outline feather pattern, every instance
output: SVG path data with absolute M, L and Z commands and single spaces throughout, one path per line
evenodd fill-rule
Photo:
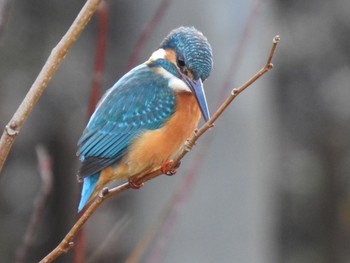
M 168 118 L 174 113 L 175 105 L 175 94 L 171 89 L 167 88 L 169 80 L 160 74 L 155 73 L 151 66 L 143 64 L 132 70 L 119 80 L 106 94 L 98 105 L 78 143 L 79 149 L 78 154 L 82 162 L 81 168 L 79 172 L 79 176 L 86 177 L 100 171 L 104 168 L 117 162 L 125 155 L 128 145 L 145 130 L 154 130 L 162 127 Z
M 209 114 L 202 83 L 210 74 L 213 64 L 211 47 L 204 35 L 193 27 L 181 27 L 174 30 L 161 42 L 160 46 L 145 63 L 135 68 L 122 77 L 112 88 L 108 90 L 99 103 L 78 143 L 78 154 L 82 163 L 79 174 L 84 181 L 79 209 L 80 210 L 95 197 L 105 184 L 113 180 L 128 178 L 132 179 L 162 164 L 174 155 L 198 124 L 202 112 L 204 118 L 208 120 Z

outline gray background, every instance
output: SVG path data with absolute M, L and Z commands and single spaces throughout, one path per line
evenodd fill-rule
M 195 148 L 185 159 L 177 174 L 171 178 L 164 176 L 146 184 L 140 191 L 128 191 L 109 200 L 99 208 L 86 225 L 88 259 L 100 245 L 105 244 L 91 262 L 124 262 L 130 252 L 157 221 L 163 208 L 182 185 L 186 174 L 191 170 L 199 153 L 203 152 L 195 181 L 174 213 L 163 234 L 159 235 L 162 246 L 155 251 L 156 240 L 140 262 L 223 262 L 256 263 L 349 262 L 350 203 L 349 186 L 350 74 L 350 15 L 350 2 L 346 0 L 274 1 L 248 0 L 191 1 L 179 0 L 172 3 L 154 29 L 139 58 L 139 63 L 146 60 L 170 30 L 181 25 L 193 25 L 204 32 L 212 45 L 214 54 L 214 70 L 205 85 L 209 107 L 213 113 L 223 93 L 227 95 L 230 89 L 242 84 L 264 64 L 274 35 L 281 34 L 282 39 L 274 60 L 275 68 L 236 99 L 217 122 L 215 127 L 202 137 Z M 96 41 L 96 16 L 72 48 L 34 110 L 17 139 L 0 178 L 0 262 L 13 262 L 16 249 L 21 242 L 41 183 L 38 175 L 35 148 L 39 143 L 45 145 L 54 158 L 54 189 L 45 207 L 33 246 L 27 257 L 27 262 L 36 262 L 57 245 L 74 222 L 79 194 L 75 174 L 79 164 L 75 154 L 77 141 L 85 125 Z M 11 1 L 7 19 L 0 37 L 0 124 L 3 128 L 10 119 L 53 48 L 72 22 L 84 1 L 18 0 Z M 159 5 L 160 1 L 109 1 L 109 27 L 106 64 L 103 79 L 103 90 L 109 88 L 124 72 L 129 57 L 142 30 Z M 231 62 L 236 53 L 236 66 L 229 74 L 229 90 L 222 92 Z M 71 262 L 71 252 L 60 257 L 56 262 Z M 102 243 L 111 232 L 108 242 Z

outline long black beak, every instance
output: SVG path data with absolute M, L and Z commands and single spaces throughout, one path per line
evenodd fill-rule
M 180 73 L 184 81 L 188 86 L 191 90 L 195 96 L 196 99 L 201 111 L 203 117 L 205 121 L 208 121 L 210 118 L 210 116 L 207 103 L 202 81 L 200 78 L 197 80 L 193 80 L 191 79 L 187 76 L 181 73 Z

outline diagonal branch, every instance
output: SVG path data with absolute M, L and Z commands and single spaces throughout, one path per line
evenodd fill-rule
M 62 61 L 87 24 L 101 0 L 87 0 L 77 17 L 71 26 L 54 49 L 52 51 L 41 71 L 32 85 L 26 96 L 8 124 L 6 126 L 0 139 L 0 173 L 16 137 L 20 131 L 25 121 L 41 96 L 55 72 Z
M 202 162 L 215 137 L 213 132 L 206 136 L 206 147 L 201 147 L 196 153 L 195 158 L 191 161 L 191 165 L 185 173 L 181 185 L 175 191 L 172 199 L 163 209 L 165 215 L 161 214 L 156 218 L 159 218 L 131 252 L 128 257 L 126 263 L 135 263 L 139 262 L 142 256 L 144 262 L 151 262 L 153 263 L 160 262 L 163 255 L 166 251 L 166 245 L 172 237 L 173 231 L 174 231 L 177 219 L 180 213 L 178 208 L 186 202 L 188 194 L 191 190 L 197 179 Z M 246 18 L 237 44 L 232 52 L 231 60 L 229 66 L 226 70 L 224 80 L 218 96 L 214 105 L 220 106 L 223 100 L 227 97 L 227 93 L 231 90 L 234 82 L 232 76 L 235 76 L 245 53 L 247 45 L 246 44 L 251 34 L 258 17 L 257 11 L 259 8 L 260 0 L 254 0 L 249 9 L 249 13 Z M 147 249 L 149 252 L 145 253 Z
M 230 95 L 222 104 L 207 122 L 189 138 L 177 155 L 174 158 L 172 165 L 169 169 L 176 167 L 182 158 L 189 152 L 201 135 L 202 135 L 209 129 L 214 126 L 214 123 L 221 115 L 234 99 L 243 91 L 257 80 L 268 71 L 274 67 L 271 62 L 278 43 L 280 41 L 280 37 L 278 35 L 273 38 L 272 46 L 266 62 L 264 66 L 252 77 L 240 87 L 233 89 Z M 98 196 L 85 211 L 58 246 L 43 259 L 39 262 L 44 263 L 51 262 L 63 253 L 67 253 L 74 244 L 73 239 L 77 233 L 103 201 L 124 191 L 131 188 L 130 182 L 126 182 L 112 189 L 105 188 L 100 192 Z M 150 180 L 163 174 L 161 166 L 150 173 L 146 174 L 133 183 L 140 184 Z

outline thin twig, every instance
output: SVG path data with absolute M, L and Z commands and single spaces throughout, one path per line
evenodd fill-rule
M 157 225 L 159 233 L 159 236 L 155 236 L 153 240 L 148 240 L 149 243 L 144 245 L 144 253 L 148 246 L 152 246 L 146 258 L 142 258 L 144 262 L 150 262 L 154 263 L 162 261 L 162 256 L 165 252 L 167 245 L 166 245 L 172 237 L 173 232 L 175 228 L 176 221 L 180 213 L 179 207 L 185 203 L 188 195 L 196 181 L 199 174 L 199 170 L 202 165 L 202 161 L 206 154 L 209 150 L 214 138 L 215 133 L 211 133 L 206 136 L 206 147 L 202 147 L 196 151 L 195 157 L 187 171 L 179 188 L 175 191 L 173 201 L 169 204 L 171 208 L 165 207 L 165 210 L 169 210 L 167 217 L 162 222 Z M 257 11 L 260 4 L 260 0 L 255 0 L 250 7 L 249 13 L 246 18 L 242 31 L 238 40 L 238 43 L 232 53 L 230 65 L 227 69 L 222 86 L 220 90 L 216 105 L 219 107 L 224 99 L 225 99 L 229 90 L 235 83 L 231 77 L 236 75 L 236 74 L 247 47 L 247 43 L 258 17 Z M 134 257 L 130 263 L 134 263 L 139 262 L 142 254 L 139 252 L 139 258 Z
M 179 207 L 185 203 L 188 195 L 196 181 L 199 175 L 199 171 L 203 159 L 210 148 L 214 138 L 215 133 L 211 133 L 206 136 L 206 147 L 202 147 L 196 151 L 195 157 L 187 171 L 180 186 L 174 193 L 172 200 L 162 209 L 167 212 L 165 216 L 163 211 L 157 218 L 155 226 L 150 228 L 150 229 L 140 241 L 130 254 L 125 263 L 135 263 L 140 261 L 148 248 L 152 246 L 146 257 L 142 261 L 155 263 L 161 261 L 162 253 L 163 255 L 166 248 L 166 244 L 171 237 L 180 211 Z M 229 89 L 234 83 L 231 76 L 235 76 L 239 67 L 241 61 L 246 51 L 247 43 L 258 17 L 257 12 L 260 4 L 260 0 L 255 0 L 251 6 L 238 41 L 238 43 L 232 53 L 230 65 L 227 69 L 222 86 L 220 90 L 216 105 L 219 106 L 226 97 Z
M 85 223 L 89 219 L 92 214 L 100 205 L 104 200 L 114 195 L 116 195 L 130 188 L 129 183 L 125 183 L 121 185 L 110 190 L 114 190 L 112 192 L 107 188 L 105 188 L 99 193 L 98 198 L 95 199 L 78 220 L 65 237 L 57 247 L 52 251 L 44 258 L 39 263 L 46 263 L 51 262 L 57 258 L 57 257 L 63 253 L 67 253 L 74 244 L 73 242 L 73 238 Z
M 38 168 L 40 175 L 42 184 L 40 193 L 34 203 L 34 207 L 23 241 L 22 245 L 18 249 L 16 253 L 16 257 L 15 262 L 20 263 L 24 262 L 28 251 L 33 243 L 33 239 L 35 235 L 39 221 L 42 215 L 47 199 L 50 194 L 52 190 L 53 182 L 52 163 L 52 159 L 43 145 L 37 145 L 36 149 L 38 160 Z
M 0 173 L 1 171 L 16 137 L 20 131 L 25 121 L 36 104 L 46 87 L 48 83 L 56 71 L 58 67 L 73 44 L 78 38 L 84 28 L 97 8 L 97 7 L 101 0 L 87 0 L 77 17 L 71 26 L 54 49 L 52 51 L 41 71 L 32 85 L 26 96 L 10 121 L 6 126 L 0 140 Z
M 209 129 L 214 126 L 214 122 L 218 119 L 232 101 L 243 91 L 273 67 L 271 63 L 277 44 L 280 40 L 280 36 L 274 36 L 272 46 L 268 58 L 263 68 L 256 73 L 256 74 L 240 87 L 232 90 L 230 95 L 207 122 L 196 132 L 193 135 L 185 144 L 175 157 L 172 165 L 169 169 L 176 167 L 182 158 L 189 152 L 201 135 L 202 135 Z M 40 262 L 44 263 L 51 262 L 63 253 L 68 252 L 70 248 L 74 245 L 73 240 L 74 237 L 84 224 L 103 201 L 124 191 L 131 188 L 129 181 L 111 189 L 105 188 L 100 192 L 98 196 L 91 204 L 56 248 L 51 252 Z M 137 185 L 150 180 L 162 174 L 163 174 L 161 167 L 145 175 L 133 182 Z
M 246 44 L 248 37 L 253 29 L 258 17 L 258 12 L 260 4 L 261 4 L 261 0 L 255 0 L 250 8 L 250 12 L 245 23 L 244 22 L 244 27 L 240 36 L 237 44 L 236 49 L 232 57 L 228 68 L 227 73 L 224 78 L 223 87 L 218 97 L 218 102 L 221 103 L 221 101 L 225 99 L 227 93 L 235 83 L 231 76 L 237 76 L 237 72 L 241 64 L 242 58 L 248 45 Z

